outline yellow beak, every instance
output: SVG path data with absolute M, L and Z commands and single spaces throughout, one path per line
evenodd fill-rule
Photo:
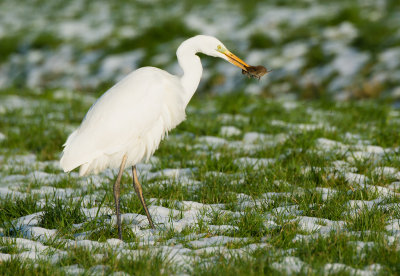
M 238 67 L 248 72 L 247 67 L 250 67 L 250 65 L 249 65 L 242 60 L 238 57 L 229 51 L 229 50 L 221 48 L 216 49 L 223 54 L 228 58 L 229 62 Z
M 249 65 L 228 50 L 226 50 L 223 54 L 228 57 L 229 61 L 229 62 L 238 67 L 246 71 L 247 71 L 247 67 L 250 67 L 250 65 Z

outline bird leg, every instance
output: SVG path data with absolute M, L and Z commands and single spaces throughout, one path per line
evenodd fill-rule
M 141 202 L 144 209 L 150 225 L 151 227 L 151 228 L 155 229 L 151 216 L 149 212 L 143 196 L 142 188 L 137 176 L 136 166 L 132 166 L 133 183 L 134 185 L 135 190 Z
M 120 183 L 125 166 L 127 158 L 127 155 L 124 155 L 121 163 L 119 172 L 116 180 L 113 187 L 114 201 L 115 199 L 116 215 L 117 219 L 118 235 L 119 239 L 122 240 L 121 220 L 120 207 Z

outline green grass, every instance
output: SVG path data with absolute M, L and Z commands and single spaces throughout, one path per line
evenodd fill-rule
M 41 209 L 37 205 L 38 196 L 28 196 L 25 198 L 15 198 L 9 197 L 3 198 L 0 202 L 0 223 L 31 214 L 41 211 Z
M 54 1 L 37 0 L 30 4 L 0 3 L 0 83 L 10 80 L 12 88 L 0 89 L 0 131 L 6 138 L 0 142 L 0 275 L 66 275 L 65 266 L 76 266 L 89 276 L 96 266 L 104 265 L 104 275 L 121 271 L 134 275 L 283 275 L 273 267 L 287 256 L 296 257 L 307 265 L 295 273 L 301 275 L 326 275 L 325 264 L 341 263 L 358 270 L 377 263 L 383 267 L 377 275 L 400 275 L 398 230 L 391 230 L 388 224 L 400 219 L 400 200 L 398 194 L 382 194 L 400 177 L 373 173 L 378 167 L 392 167 L 400 172 L 399 112 L 390 100 L 393 89 L 399 86 L 395 76 L 399 68 L 386 68 L 379 55 L 400 43 L 398 15 L 400 11 L 396 0 L 388 0 L 383 3 L 357 3 L 353 1 L 267 1 L 214 1 L 206 0 L 187 2 L 159 1 L 155 4 L 144 1 L 124 2 Z M 153 233 L 148 227 L 122 222 L 124 245 L 108 245 L 118 234 L 112 215 L 100 213 L 101 208 L 115 209 L 112 188 L 116 172 L 94 178 L 81 178 L 74 174 L 64 174 L 57 165 L 66 138 L 80 123 L 93 102 L 115 82 L 111 79 L 100 79 L 95 88 L 85 84 L 76 73 L 63 71 L 68 67 L 88 70 L 88 77 L 98 78 L 107 57 L 138 50 L 143 53 L 134 66 L 154 66 L 169 70 L 174 66 L 176 48 L 185 38 L 216 29 L 226 46 L 239 56 L 269 55 L 267 67 L 274 71 L 259 82 L 236 76 L 234 91 L 216 96 L 214 91 L 223 89 L 227 76 L 215 59 L 200 54 L 205 70 L 210 76 L 203 79 L 198 91 L 187 108 L 187 120 L 178 126 L 160 145 L 152 162 L 151 172 L 174 168 L 193 168 L 189 179 L 162 176 L 149 180 L 141 176 L 144 195 L 149 205 L 179 210 L 174 217 L 171 211 L 166 223 Z M 370 58 L 345 89 L 353 100 L 335 103 L 328 85 L 339 75 L 335 70 L 319 80 L 309 81 L 309 73 L 322 73 L 339 55 L 326 50 L 335 40 L 325 36 L 328 28 L 337 28 L 344 22 L 350 23 L 357 32 L 354 38 L 341 44 L 343 49 L 367 54 Z M 315 8 L 333 9 L 328 14 L 306 20 L 301 24 L 262 17 L 269 6 L 283 10 L 300 9 L 306 15 Z M 145 215 L 134 190 L 129 170 L 123 174 L 121 188 L 121 212 Z M 62 23 L 81 22 L 88 25 L 92 34 L 111 26 L 111 32 L 98 40 L 64 36 Z M 64 69 L 44 73 L 39 89 L 25 88 L 30 73 L 55 57 Z M 190 242 L 217 236 L 237 238 L 219 247 L 222 251 L 199 253 Z M 300 71 L 285 73 L 287 63 L 297 60 L 285 57 L 289 45 L 301 44 L 307 47 Z M 368 177 L 368 187 L 347 181 L 345 171 L 332 170 L 332 162 L 342 160 L 357 173 Z M 316 218 L 320 226 L 327 226 L 330 221 L 343 223 L 343 228 L 327 233 L 303 228 L 299 216 Z M 281 140 L 276 144 L 260 141 L 248 145 L 242 140 L 248 132 L 259 132 Z M 243 166 L 236 159 L 243 158 L 273 158 L 275 162 L 261 167 Z M 366 158 L 356 158 L 356 151 L 367 151 L 364 145 L 380 146 L 386 150 L 384 154 Z M 348 145 L 344 151 L 316 145 L 320 137 Z M 37 252 L 40 259 L 28 259 L 24 254 L 33 252 L 25 239 L 49 247 Z M 49 183 L 27 176 L 36 171 L 62 176 Z M 18 226 L 18 218 L 40 212 L 37 224 Z M 207 145 L 201 140 L 204 135 L 225 138 L 226 143 L 218 146 Z M 242 133 L 229 137 L 221 137 L 221 126 L 235 126 Z M 374 201 L 376 205 L 351 210 L 349 201 Z M 245 94 L 245 84 L 260 86 L 260 96 Z M 78 83 L 76 90 L 59 89 L 58 84 L 67 83 L 64 78 Z M 41 228 L 57 230 L 54 237 L 39 236 Z M 240 254 L 235 251 L 254 244 L 266 246 Z M 98 211 L 94 218 L 86 218 L 82 208 L 93 208 Z M 178 229 L 172 227 L 187 217 L 193 216 L 194 220 Z M 286 90 L 301 99 L 288 106 Z M 327 197 L 316 188 L 328 188 L 335 191 Z M 21 156 L 33 154 L 37 160 L 22 161 Z M 284 59 L 282 68 L 271 68 L 280 58 Z M 359 249 L 361 242 L 372 242 L 373 246 Z M 54 253 L 66 252 L 59 260 L 52 259 Z M 61 54 L 62 50 L 72 49 L 71 57 Z M 88 241 L 99 242 L 100 246 L 87 247 Z M 338 275 L 351 275 L 350 271 L 339 271 Z M 374 83 L 384 75 L 389 79 Z M 190 200 L 199 205 L 187 207 Z M 360 98 L 374 98 L 369 100 L 353 101 Z M 59 196 L 72 191 L 71 196 Z M 190 250 L 180 255 L 179 250 Z M 71 28 L 78 33 L 83 30 Z M 281 99 L 270 98 L 283 95 Z
M 394 129 L 399 129 L 399 120 L 392 116 L 390 103 L 368 101 L 343 103 L 339 104 L 326 101 L 298 101 L 295 109 L 285 109 L 282 101 L 239 93 L 224 96 L 196 95 L 190 104 L 187 119 L 164 140 L 155 155 L 158 159 L 152 163 L 152 172 L 168 168 L 194 168 L 191 179 L 196 181 L 194 186 L 187 184 L 187 180 L 162 177 L 148 181 L 141 177 L 146 199 L 155 198 L 153 205 L 179 210 L 179 215 L 168 218 L 178 222 L 187 211 L 179 203 L 183 201 L 193 201 L 204 204 L 223 204 L 216 208 L 199 210 L 195 223 L 187 225 L 180 232 L 168 225 L 154 236 L 154 249 L 169 245 L 194 251 L 187 256 L 196 256 L 189 236 L 213 237 L 219 235 L 243 239 L 225 244 L 226 250 L 236 250 L 253 243 L 269 243 L 268 247 L 255 250 L 246 255 L 208 253 L 191 260 L 191 275 L 244 274 L 249 275 L 280 274 L 272 265 L 287 256 L 297 257 L 310 266 L 311 270 L 303 269 L 300 274 L 322 274 L 326 263 L 342 263 L 357 269 L 376 263 L 383 265 L 382 273 L 398 273 L 396 242 L 389 243 L 387 236 L 392 234 L 385 228 L 389 221 L 400 218 L 397 196 L 387 196 L 382 202 L 370 209 L 366 208 L 351 214 L 348 205 L 349 200 L 374 200 L 382 197 L 376 191 L 360 188 L 354 183 L 348 183 L 343 175 L 333 173 L 330 169 L 332 161 L 344 160 L 359 173 L 368 177 L 371 185 L 386 187 L 397 179 L 392 176 L 374 175 L 373 170 L 381 165 L 400 169 L 399 159 L 395 151 L 388 151 L 378 162 L 373 160 L 349 160 L 355 150 L 363 150 L 356 146 L 357 140 L 351 140 L 345 133 L 357 134 L 372 145 L 395 149 L 400 142 L 392 137 Z M 95 218 L 87 219 L 81 208 L 114 207 L 112 187 L 116 175 L 98 180 L 82 179 L 70 174 L 46 185 L 58 189 L 72 189 L 74 196 L 63 198 L 50 194 L 28 194 L 44 185 L 40 179 L 25 179 L 12 188 L 28 195 L 24 198 L 5 197 L 0 203 L 0 229 L 3 236 L 27 238 L 21 228 L 16 227 L 15 220 L 20 217 L 42 211 L 37 227 L 57 230 L 57 235 L 49 239 L 33 238 L 52 249 L 43 256 L 55 250 L 66 250 L 68 254 L 55 263 L 44 260 L 34 262 L 16 256 L 23 252 L 12 241 L 2 240 L 0 245 L 1 253 L 15 255 L 12 259 L 0 263 L 0 274 L 12 274 L 19 268 L 31 275 L 64 275 L 63 266 L 77 265 L 86 271 L 97 265 L 106 265 L 109 272 L 122 271 L 139 274 L 168 274 L 186 270 L 161 254 L 153 255 L 152 246 L 142 242 L 142 231 L 149 231 L 146 227 L 138 229 L 126 222 L 123 223 L 123 238 L 130 250 L 143 250 L 143 258 L 130 259 L 128 254 L 117 257 L 119 250 L 113 246 L 89 250 L 83 247 L 66 247 L 66 241 L 85 239 L 104 243 L 117 237 L 117 230 L 109 215 L 98 214 Z M 84 94 L 72 92 L 66 102 L 56 97 L 54 91 L 45 91 L 36 94 L 23 90 L 24 99 L 35 99 L 38 105 L 27 110 L 19 109 L 6 111 L 0 118 L 1 131 L 8 137 L 2 144 L 3 166 L 0 172 L 3 176 L 18 174 L 26 175 L 38 169 L 54 175 L 62 172 L 49 161 L 60 157 L 61 146 L 71 129 L 78 124 L 91 103 Z M 261 146 L 250 151 L 243 150 L 240 145 L 233 147 L 226 144 L 216 147 L 204 146 L 200 136 L 219 136 L 222 125 L 233 125 L 243 132 L 233 137 L 225 137 L 227 142 L 241 141 L 247 132 L 257 132 L 274 135 L 286 134 L 287 139 L 271 147 L 257 141 Z M 312 241 L 296 240 L 298 236 L 312 234 L 301 227 L 296 219 L 298 215 L 321 218 L 320 225 L 327 225 L 321 220 L 343 221 L 345 228 L 325 236 L 313 236 Z M 135 193 L 129 170 L 122 177 L 121 213 L 145 214 Z M 315 143 L 318 138 L 325 138 L 349 145 L 348 152 L 342 153 L 328 149 L 319 153 Z M 241 166 L 233 160 L 244 157 L 259 158 L 275 158 L 274 163 L 258 168 Z M 375 245 L 361 258 L 354 244 L 355 241 L 372 241 Z M 18 154 L 35 153 L 37 161 L 27 164 L 10 161 Z M 237 114 L 249 118 L 247 123 L 239 118 L 223 123 L 220 113 Z M 317 187 L 333 188 L 336 192 L 324 200 Z M 307 130 L 296 127 L 297 124 L 323 124 L 322 128 Z M 238 194 L 248 195 L 254 205 L 242 206 Z M 214 230 L 210 225 L 229 225 L 234 227 L 224 230 Z M 298 207 L 296 212 L 284 210 L 294 205 Z M 0 97 L 6 97 L 13 92 L 2 91 Z M 272 228 L 266 221 L 277 223 Z M 44 205 L 36 204 L 40 200 L 44 200 Z M 60 114 L 49 118 L 48 114 Z M 218 260 L 218 266 L 211 260 Z
M 81 201 L 73 202 L 71 199 L 69 202 L 59 198 L 55 198 L 53 201 L 46 200 L 42 215 L 39 222 L 39 226 L 50 229 L 58 228 L 60 229 L 64 229 L 68 231 L 72 224 L 76 224 L 84 222 L 85 217 L 81 210 Z

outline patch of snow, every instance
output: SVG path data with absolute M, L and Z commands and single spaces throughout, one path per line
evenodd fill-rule
M 187 178 L 192 176 L 193 174 L 197 169 L 195 168 L 182 168 L 180 169 L 164 169 L 160 171 L 143 173 L 143 176 L 146 180 L 150 180 L 155 178 L 164 177 L 180 179 L 180 178 L 187 179 Z
M 400 231 L 400 219 L 393 219 L 389 221 L 388 220 L 386 227 L 385 227 L 387 231 Z
M 356 269 L 341 263 L 335 263 L 331 264 L 329 263 L 324 266 L 324 273 L 328 275 L 333 274 L 347 273 L 351 275 L 364 276 L 373 276 L 378 275 L 380 271 L 383 267 L 379 264 L 375 264 L 364 267 L 364 270 L 360 269 Z
M 220 232 L 231 231 L 235 231 L 239 230 L 239 228 L 238 226 L 228 225 L 208 225 L 208 227 L 209 231 Z
M 209 136 L 203 136 L 198 138 L 198 142 L 203 143 L 214 148 L 219 147 L 228 143 L 227 142 L 225 139 L 219 137 Z
M 237 238 L 225 236 L 213 236 L 215 237 L 203 238 L 189 242 L 189 243 L 192 247 L 197 248 L 212 246 L 221 245 L 229 243 L 235 243 L 246 242 L 248 238 Z
M 118 81 L 138 67 L 139 61 L 143 58 L 144 54 L 143 50 L 134 50 L 134 51 L 122 53 L 122 54 L 111 55 L 106 57 L 103 61 L 100 67 L 99 76 L 102 79 L 109 80 L 114 79 L 112 80 Z
M 19 219 L 14 220 L 14 224 L 16 227 L 27 226 L 33 226 L 38 225 L 40 217 L 45 213 L 43 212 L 38 212 L 33 214 L 32 214 L 18 218 Z
M 303 262 L 300 258 L 291 256 L 288 256 L 283 258 L 281 262 L 275 262 L 271 263 L 271 267 L 274 269 L 283 273 L 286 275 L 291 275 L 295 273 L 305 272 L 312 272 L 313 270 L 307 263 Z
M 287 140 L 288 136 L 288 135 L 283 133 L 275 135 L 271 135 L 262 133 L 254 132 L 249 132 L 244 135 L 243 140 L 244 143 L 252 144 L 255 143 L 261 143 L 265 145 L 266 143 L 270 145 L 270 146 L 274 146 L 279 143 L 283 143 Z
M 333 152 L 337 151 L 340 153 L 345 153 L 348 151 L 349 147 L 349 146 L 337 141 L 331 140 L 324 138 L 318 138 L 316 141 L 316 147 L 324 151 L 333 151 Z
M 355 184 L 357 185 L 364 186 L 370 181 L 368 177 L 364 175 L 354 173 L 350 172 L 346 172 L 345 174 L 344 172 L 344 177 L 346 181 L 350 184 Z
M 250 122 L 250 118 L 246 116 L 239 114 L 234 114 L 236 115 L 223 113 L 218 115 L 217 120 L 221 121 L 221 123 L 226 124 L 230 124 L 233 122 L 247 124 Z
M 80 268 L 77 264 L 73 265 L 67 266 L 62 267 L 62 270 L 68 275 L 80 275 L 85 273 L 85 269 L 84 268 Z
M 392 190 L 400 190 L 400 181 L 395 181 L 397 182 L 392 182 L 387 188 L 391 189 Z
M 340 75 L 345 77 L 352 76 L 359 72 L 359 71 L 367 62 L 370 58 L 370 55 L 367 53 L 362 53 L 350 48 L 346 48 L 339 53 L 337 57 L 333 60 L 332 65 Z
M 323 218 L 311 217 L 303 216 L 299 216 L 296 218 L 292 220 L 294 221 L 298 221 L 298 224 L 301 229 L 305 231 L 312 232 L 317 231 L 323 233 L 328 233 L 331 231 L 338 230 L 344 228 L 346 222 L 342 221 L 332 221 L 328 219 Z
M 279 228 L 280 226 L 278 224 L 271 220 L 268 220 L 263 222 L 264 227 L 265 227 L 270 230 L 273 229 Z
M 350 162 L 363 161 L 370 160 L 374 161 L 379 160 L 381 159 L 381 155 L 369 152 L 363 151 L 352 151 L 354 152 L 349 152 L 347 155 L 347 160 Z
M 181 212 L 177 210 L 171 209 L 165 207 L 153 205 L 152 205 L 148 207 L 149 211 L 151 214 L 156 223 L 161 223 L 165 224 L 169 222 L 170 221 L 170 217 L 175 217 L 180 215 L 182 213 Z
M 334 41 L 343 41 L 344 43 L 348 43 L 358 36 L 358 32 L 356 28 L 354 27 L 352 23 L 348 22 L 343 22 L 338 26 L 326 28 L 323 32 L 323 36 L 328 39 Z
M 292 216 L 290 215 L 296 216 L 300 215 L 304 212 L 301 210 L 299 210 L 299 206 L 297 205 L 291 205 L 289 206 L 283 206 L 277 207 L 271 210 L 271 213 L 275 215 L 280 217 L 283 216 Z
M 400 67 L 400 47 L 396 47 L 392 48 L 386 49 L 380 53 L 378 58 L 380 63 L 379 64 L 379 65 L 383 65 L 386 68 L 392 70 L 397 68 Z
M 316 190 L 319 193 L 321 193 L 322 199 L 324 201 L 328 200 L 328 199 L 333 197 L 337 194 L 337 190 L 331 189 L 332 188 L 320 187 L 316 187 L 315 191 Z
M 298 102 L 294 101 L 286 101 L 282 103 L 282 107 L 287 110 L 291 110 L 295 109 L 299 106 Z
M 37 239 L 45 241 L 49 239 L 51 239 L 55 237 L 58 231 L 55 229 L 46 229 L 41 227 L 33 226 L 23 226 L 25 227 L 21 227 L 21 232 L 23 236 L 29 239 Z
M 236 159 L 232 162 L 236 165 L 240 167 L 251 167 L 254 169 L 259 169 L 267 166 L 271 164 L 275 163 L 276 160 L 271 158 L 257 158 L 244 157 Z
M 94 207 L 89 209 L 85 208 L 81 208 L 82 211 L 87 218 L 92 219 L 96 217 L 96 215 L 100 216 L 105 215 L 110 215 L 114 214 L 114 212 L 111 208 L 107 207 Z
M 111 269 L 111 267 L 107 265 L 98 264 L 100 265 L 96 265 L 89 268 L 86 273 L 88 274 L 86 275 L 94 275 L 92 276 L 99 275 L 108 275 L 110 273 Z
M 233 126 L 222 126 L 220 130 L 220 134 L 221 136 L 230 137 L 234 136 L 239 135 L 241 134 L 241 130 Z M 1 142 L 1 137 L 0 140 Z
M 347 203 L 348 210 L 347 211 L 349 215 L 353 216 L 358 214 L 362 211 L 371 209 L 378 206 L 383 200 L 383 198 L 376 198 L 378 199 L 368 201 L 366 200 L 349 200 Z
M 0 262 L 3 262 L 11 260 L 12 256 L 13 255 L 2 253 L 0 251 Z
M 392 167 L 377 167 L 371 172 L 374 174 L 380 176 L 393 176 L 399 171 L 396 168 Z
M 0 186 L 0 198 L 5 198 L 9 197 L 14 198 L 25 198 L 26 196 L 26 194 L 20 193 L 22 192 L 14 191 L 13 191 L 7 188 L 1 188 Z

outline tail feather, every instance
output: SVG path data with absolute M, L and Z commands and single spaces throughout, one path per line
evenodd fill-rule
M 73 142 L 77 134 L 78 130 L 76 130 L 72 133 L 71 133 L 66 142 L 63 146 L 64 146 L 64 148 L 60 161 L 60 165 L 64 172 L 68 172 L 71 171 L 82 164 L 79 159 L 75 156 L 74 157 L 72 148 Z

